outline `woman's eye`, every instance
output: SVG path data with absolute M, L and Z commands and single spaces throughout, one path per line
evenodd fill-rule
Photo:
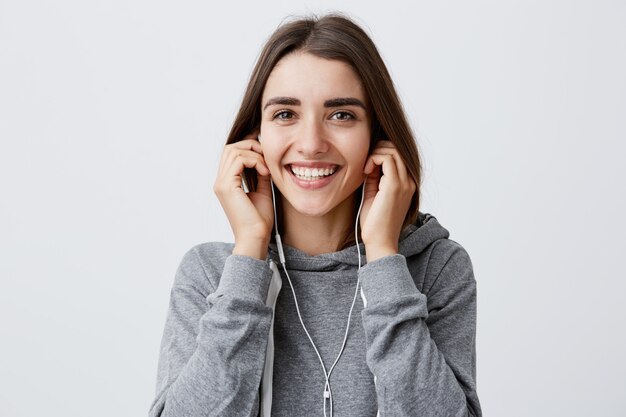
M 288 120 L 291 118 L 292 114 L 290 111 L 280 111 L 274 115 L 274 119 L 284 120 Z
M 338 120 L 350 120 L 356 118 L 350 113 L 341 111 L 333 114 L 332 117 L 337 119 Z

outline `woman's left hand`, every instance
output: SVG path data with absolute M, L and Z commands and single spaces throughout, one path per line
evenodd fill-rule
M 402 227 L 416 189 L 416 184 L 410 175 L 395 146 L 389 140 L 380 140 L 366 161 L 363 172 L 368 175 L 365 185 L 363 206 L 360 214 L 361 236 L 366 249 L 368 263 L 381 257 L 398 253 L 398 243 Z

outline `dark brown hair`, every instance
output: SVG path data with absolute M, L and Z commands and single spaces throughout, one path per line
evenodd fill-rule
M 342 61 L 350 65 L 360 77 L 370 105 L 371 130 L 370 153 L 378 140 L 389 140 L 395 145 L 417 187 L 407 214 L 405 218 L 403 227 L 416 222 L 418 216 L 422 171 L 420 158 L 414 137 L 388 71 L 374 43 L 364 31 L 348 17 L 338 13 L 333 13 L 318 17 L 307 17 L 282 24 L 271 36 L 264 46 L 253 70 L 238 113 L 235 119 L 226 143 L 230 144 L 241 140 L 252 131 L 260 128 L 262 96 L 267 81 L 271 72 L 280 59 L 292 52 L 305 52 L 323 58 Z M 256 189 L 257 181 L 256 170 L 246 167 L 243 177 L 250 192 Z M 355 243 L 353 233 L 348 233 L 345 240 L 337 249 L 341 250 Z M 282 211 L 278 197 L 276 207 L 280 231 Z M 361 191 L 360 187 L 356 193 L 360 203 Z M 356 218 L 357 202 L 354 213 L 354 221 Z

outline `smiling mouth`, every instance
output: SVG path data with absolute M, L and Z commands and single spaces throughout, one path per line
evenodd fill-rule
M 297 178 L 301 180 L 310 181 L 314 181 L 329 177 L 335 174 L 341 167 L 337 165 L 325 168 L 295 167 L 291 165 L 286 166 L 290 172 Z

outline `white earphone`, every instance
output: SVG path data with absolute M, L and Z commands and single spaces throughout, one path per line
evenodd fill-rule
M 292 292 L 298 316 L 302 326 L 309 340 L 317 355 L 325 376 L 325 385 L 323 394 L 324 408 L 324 416 L 326 417 L 326 401 L 330 401 L 330 417 L 333 417 L 333 411 L 332 392 L 330 382 L 330 378 L 331 374 L 342 354 L 344 350 L 349 330 L 352 312 L 357 297 L 360 280 L 357 271 L 357 282 L 354 296 L 348 318 L 348 322 L 341 349 L 330 370 L 327 372 L 320 354 L 307 329 L 302 319 L 293 285 L 288 274 L 285 263 L 285 258 L 281 238 L 277 228 L 277 219 L 276 210 L 274 209 L 275 225 L 275 238 L 279 253 L 280 260 L 290 285 Z M 358 225 L 360 214 L 364 199 L 364 192 L 363 192 L 359 209 L 357 214 L 355 226 L 355 236 L 359 260 L 359 271 L 361 267 L 361 255 L 358 240 Z M 276 206 L 275 199 L 274 184 L 270 178 L 272 193 L 273 205 Z M 361 294 L 365 304 L 365 298 L 361 290 Z

